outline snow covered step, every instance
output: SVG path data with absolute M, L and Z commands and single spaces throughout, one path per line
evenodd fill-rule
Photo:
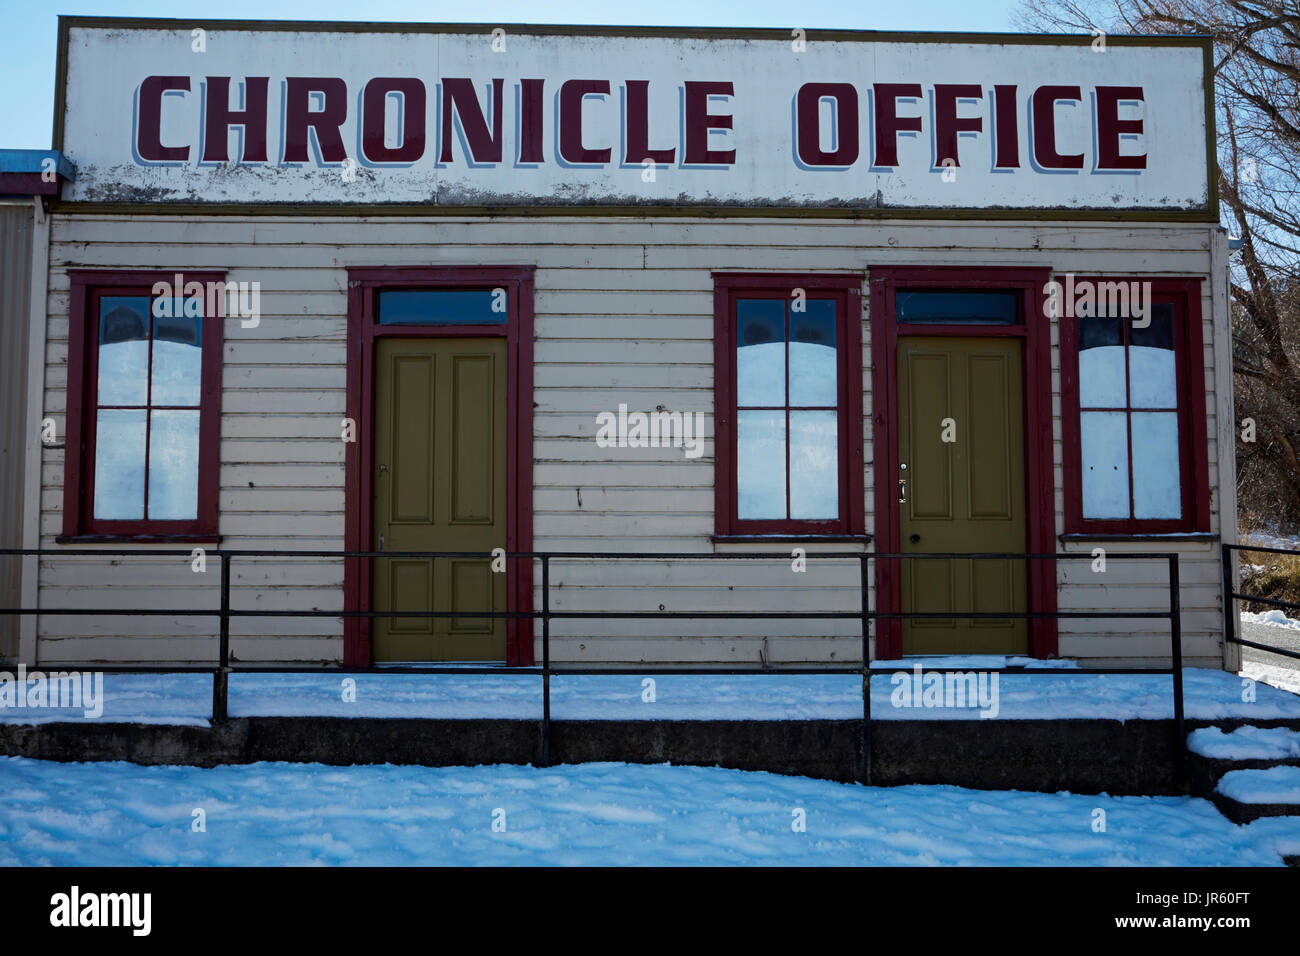
M 1238 823 L 1245 823 L 1266 816 L 1300 816 L 1300 766 L 1281 765 L 1263 769 L 1231 770 L 1220 779 L 1211 797 L 1223 814 Z
M 1253 804 L 1282 804 L 1293 805 L 1300 811 L 1300 767 L 1278 766 L 1261 770 L 1254 769 L 1229 771 L 1219 782 L 1216 791 L 1238 802 Z
M 1234 761 L 1259 760 L 1273 761 L 1294 759 L 1300 762 L 1300 732 L 1283 727 L 1262 728 L 1246 725 L 1226 734 L 1219 726 L 1197 729 L 1188 735 L 1188 750 L 1208 759 Z
M 1187 737 L 1189 783 L 1192 794 L 1209 798 L 1218 802 L 1229 799 L 1217 793 L 1219 781 L 1231 772 L 1250 770 L 1266 770 L 1284 765 L 1300 770 L 1300 730 L 1289 727 L 1262 728 L 1245 724 L 1228 733 L 1216 725 L 1192 731 Z

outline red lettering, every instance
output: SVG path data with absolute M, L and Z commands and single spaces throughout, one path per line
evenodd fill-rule
M 1013 85 L 995 85 L 994 91 L 995 155 L 994 167 L 998 169 L 1018 168 L 1020 164 L 1018 136 L 1018 119 L 1016 103 L 1017 86 Z
M 922 95 L 921 84 L 889 83 L 875 83 L 874 88 L 874 115 L 875 139 L 873 167 L 898 167 L 897 136 L 899 132 L 907 131 L 920 132 L 922 128 L 922 117 L 898 117 L 896 99 L 903 98 L 919 99 Z
M 1034 92 L 1032 99 L 1033 142 L 1034 159 L 1043 169 L 1082 169 L 1084 164 L 1084 154 L 1060 155 L 1056 147 L 1055 104 L 1059 100 L 1082 100 L 1079 86 L 1041 86 Z
M 659 164 L 670 164 L 675 160 L 676 148 L 651 150 L 649 146 L 648 80 L 626 81 L 625 85 L 627 101 L 626 139 L 627 147 L 624 160 L 625 164 L 640 164 L 646 160 Z
M 340 130 L 347 116 L 347 88 L 343 79 L 329 78 L 287 77 L 286 81 L 285 106 L 285 141 L 284 163 L 308 163 L 309 131 L 314 129 L 321 154 L 321 162 L 329 164 L 340 163 L 347 157 Z M 312 92 L 321 93 L 324 98 L 324 108 L 318 112 L 310 109 Z
M 426 88 L 420 80 L 412 78 L 374 78 L 367 83 L 363 90 L 362 101 L 362 153 L 367 160 L 378 163 L 412 163 L 423 156 L 426 143 Z M 392 93 L 399 93 L 399 126 L 402 131 L 401 144 L 393 149 L 385 145 L 385 122 L 387 97 Z
M 709 131 L 717 129 L 733 129 L 733 117 L 729 115 L 712 114 L 708 112 L 710 96 L 734 96 L 734 85 L 729 82 L 708 82 L 686 81 L 684 85 L 685 137 L 684 162 L 688 165 L 730 165 L 735 163 L 736 150 L 709 150 L 708 145 Z
M 963 132 L 983 132 L 983 121 L 981 117 L 958 117 L 957 112 L 958 101 L 962 99 L 982 99 L 982 90 L 978 84 L 934 84 L 934 95 L 936 151 L 936 166 L 959 166 L 958 154 L 959 134 Z
M 167 91 L 180 90 L 188 92 L 190 88 L 190 78 L 183 76 L 148 76 L 141 84 L 138 95 L 138 119 L 136 151 L 141 160 L 151 163 L 186 161 L 189 157 L 189 146 L 177 147 L 166 147 L 161 144 L 161 101 Z
M 610 162 L 612 150 L 608 148 L 588 149 L 583 144 L 582 112 L 583 102 L 588 95 L 608 95 L 611 87 L 607 81 L 582 80 L 570 80 L 561 85 L 559 106 L 560 116 L 560 137 L 559 152 L 564 161 L 573 164 L 601 164 Z
M 442 117 L 440 163 L 452 162 L 452 150 L 453 110 L 459 119 L 470 163 L 501 163 L 503 155 L 502 123 L 503 109 L 503 78 L 492 79 L 492 126 L 490 131 L 471 79 L 466 78 L 444 78 L 442 82 Z
M 1142 119 L 1120 120 L 1118 116 L 1118 106 L 1121 101 L 1144 101 L 1142 87 L 1097 86 L 1096 91 L 1096 101 L 1098 132 L 1098 152 L 1097 165 L 1099 169 L 1115 170 L 1128 169 L 1144 169 L 1148 166 L 1146 154 L 1122 155 L 1119 150 L 1121 134 L 1143 134 L 1144 126 Z
M 808 83 L 801 86 L 796 96 L 796 149 L 800 161 L 806 165 L 817 167 L 849 167 L 859 158 L 859 120 L 857 91 L 851 83 Z M 821 150 L 820 123 L 820 102 L 828 98 L 834 101 L 836 132 L 835 149 L 828 152 Z
M 520 123 L 519 164 L 540 164 L 544 162 L 543 143 L 543 79 L 521 79 L 520 84 Z
M 228 131 L 230 126 L 240 126 L 243 130 L 243 147 L 242 162 L 268 162 L 266 127 L 269 77 L 247 77 L 244 82 L 245 110 L 232 110 L 229 104 L 230 77 L 210 77 L 206 79 L 204 110 L 205 116 L 203 162 L 228 162 Z

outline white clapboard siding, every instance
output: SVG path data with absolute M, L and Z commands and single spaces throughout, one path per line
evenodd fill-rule
M 64 215 L 52 217 L 44 410 L 64 429 L 70 268 L 227 270 L 227 281 L 260 283 L 261 322 L 246 329 L 236 316 L 225 320 L 220 479 L 221 531 L 225 548 L 341 549 L 346 521 L 340 422 L 346 411 L 347 267 L 352 266 L 450 265 L 535 265 L 534 548 L 540 550 L 665 551 L 701 554 L 788 551 L 792 545 L 714 544 L 713 271 L 862 272 L 872 265 L 1050 266 L 1063 274 L 1209 275 L 1211 227 L 1173 224 L 873 221 L 583 217 L 532 218 Z M 216 561 L 200 585 L 183 559 L 42 560 L 39 631 L 40 662 L 209 662 L 215 654 L 215 620 L 58 616 L 58 607 L 215 607 Z M 819 551 L 860 552 L 861 544 L 807 545 L 808 571 L 796 574 L 785 561 L 554 561 L 552 606 L 572 610 L 858 610 L 858 561 L 816 559 Z M 858 621 L 703 621 L 653 620 L 553 622 L 551 653 L 556 662 L 721 664 L 851 662 L 861 659 Z M 232 604 L 245 608 L 342 607 L 341 559 L 240 560 L 234 564 Z M 1175 550 L 1182 554 L 1184 655 L 1189 662 L 1216 666 L 1222 657 L 1217 551 L 1202 543 L 1106 543 L 1107 550 Z M 340 661 L 341 618 L 233 619 L 232 652 L 240 660 L 266 662 Z M 1164 567 L 1113 562 L 1101 583 L 1084 562 L 1058 564 L 1061 609 L 1165 607 Z M 680 449 L 602 449 L 595 444 L 597 413 L 629 409 L 704 413 L 704 455 L 688 460 Z M 1060 653 L 1093 663 L 1156 664 L 1168 653 L 1166 622 L 1061 621 Z M 62 531 L 63 451 L 44 449 L 40 531 L 44 548 Z M 864 468 L 868 529 L 874 529 L 870 311 L 863 316 Z M 1059 356 L 1052 356 L 1056 531 L 1063 530 Z M 1209 283 L 1204 288 L 1206 388 L 1213 390 L 1216 369 Z M 1209 392 L 1210 482 L 1218 482 L 1218 403 Z M 1091 542 L 1070 542 L 1067 549 L 1090 551 Z

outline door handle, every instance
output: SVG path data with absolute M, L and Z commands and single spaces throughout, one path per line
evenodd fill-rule
M 377 551 L 383 551 L 384 549 L 385 537 L 383 533 L 379 533 L 378 538 L 378 542 Z
M 899 487 L 899 503 L 906 503 L 907 499 L 907 480 L 903 478 L 898 479 Z

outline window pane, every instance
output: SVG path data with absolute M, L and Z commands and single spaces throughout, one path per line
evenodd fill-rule
M 508 317 L 508 303 L 505 289 L 483 289 L 384 290 L 377 293 L 378 320 L 380 324 L 456 325 L 479 325 L 506 324 Z
M 737 406 L 776 406 L 785 405 L 785 300 L 765 299 L 742 299 L 737 302 Z
M 191 520 L 197 518 L 197 495 L 199 444 L 199 411 L 164 410 L 152 412 L 150 432 L 149 483 L 149 518 L 155 520 Z
M 833 411 L 791 411 L 790 419 L 790 518 L 795 519 L 837 519 L 839 514 L 837 413 Z
M 791 406 L 834 406 L 838 404 L 837 371 L 836 304 L 834 300 L 804 300 L 805 311 L 798 312 L 791 308 L 789 354 L 790 402 Z
M 1174 342 L 1173 307 L 1168 302 L 1152 306 L 1150 326 L 1143 328 L 1131 327 L 1130 332 L 1130 385 L 1132 406 L 1136 408 L 1175 408 L 1177 404 L 1176 357 Z
M 1133 497 L 1134 519 L 1177 519 L 1182 517 L 1180 462 L 1178 432 L 1178 417 L 1176 412 L 1137 412 L 1132 415 L 1133 470 Z
M 1079 381 L 1080 407 L 1124 408 L 1126 404 L 1123 334 L 1120 318 L 1080 317 L 1078 321 L 1079 353 Z
M 901 323 L 924 324 L 988 324 L 1013 325 L 1019 322 L 1019 292 L 903 290 L 899 289 L 896 294 L 897 321 Z
M 197 316 L 161 317 L 155 316 L 152 368 L 152 405 L 185 405 L 196 406 L 200 404 L 202 365 L 202 318 Z
M 1081 416 L 1081 437 L 1083 517 L 1091 519 L 1118 518 L 1125 519 L 1129 518 L 1129 504 L 1126 414 L 1121 412 L 1084 412 Z
M 147 400 L 148 374 L 148 340 L 150 300 L 147 296 L 122 296 L 100 298 L 97 404 L 143 406 Z
M 94 518 L 106 520 L 130 520 L 144 518 L 144 479 L 145 471 L 146 411 L 142 409 L 105 409 L 99 411 L 97 417 Z
M 737 479 L 739 519 L 786 519 L 785 412 L 765 411 L 739 411 L 737 417 Z

